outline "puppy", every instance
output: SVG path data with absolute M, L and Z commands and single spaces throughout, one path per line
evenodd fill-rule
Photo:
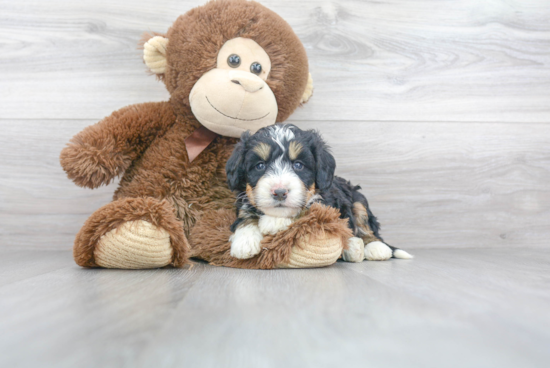
M 253 135 L 245 131 L 226 165 L 227 178 L 230 189 L 237 192 L 237 219 L 231 227 L 231 256 L 245 260 L 256 255 L 261 251 L 260 243 L 264 235 L 271 234 L 284 230 L 316 201 L 338 209 L 342 218 L 347 219 L 354 235 L 348 242 L 348 249 L 342 254 L 343 260 L 358 262 L 364 260 L 386 260 L 392 257 L 407 259 L 413 257 L 406 252 L 385 244 L 379 234 L 380 226 L 376 218 L 372 213 L 364 195 L 359 192 L 361 188 L 340 177 L 334 176 L 336 165 L 335 160 L 328 147 L 317 132 L 312 130 L 304 131 L 293 125 L 274 125 L 261 129 Z

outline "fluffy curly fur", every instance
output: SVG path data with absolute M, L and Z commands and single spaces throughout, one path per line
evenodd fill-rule
M 237 37 L 245 37 L 255 40 L 270 56 L 272 67 L 267 83 L 275 94 L 278 106 L 277 121 L 283 121 L 298 107 L 308 79 L 308 66 L 306 53 L 303 46 L 288 24 L 276 14 L 256 2 L 241 0 L 216 0 L 194 9 L 179 17 L 168 31 L 167 64 L 165 74 L 159 76 L 172 96 L 168 102 L 146 103 L 125 107 L 76 135 L 61 153 L 60 161 L 69 178 L 80 186 L 92 188 L 107 184 L 117 176 L 123 175 L 112 202 L 94 213 L 86 222 L 76 238 L 74 248 L 75 261 L 83 267 L 95 267 L 93 249 L 102 235 L 128 221 L 142 219 L 164 228 L 169 232 L 174 250 L 173 265 L 178 267 L 186 264 L 188 256 L 186 235 L 193 234 L 195 239 L 203 239 L 192 243 L 196 247 L 191 254 L 219 264 L 237 266 L 219 254 L 226 241 L 226 232 L 217 234 L 211 246 L 207 237 L 218 226 L 228 230 L 232 220 L 223 209 L 232 209 L 235 198 L 226 183 L 225 165 L 237 139 L 219 136 L 194 160 L 190 163 L 184 140 L 201 126 L 190 110 L 189 93 L 196 81 L 206 72 L 215 67 L 219 49 L 228 40 Z M 306 232 L 295 229 L 282 240 L 273 239 L 274 244 L 287 244 L 277 253 L 268 252 L 253 262 L 241 263 L 241 267 L 256 268 L 274 267 L 279 260 L 283 260 L 292 240 Z M 339 226 L 326 221 L 323 230 Z M 203 238 L 197 232 L 203 232 Z
M 197 223 L 190 233 L 189 240 L 192 247 L 191 256 L 198 257 L 215 265 L 230 267 L 258 269 L 269 269 L 276 268 L 282 264 L 288 263 L 292 247 L 300 245 L 300 240 L 305 239 L 312 242 L 317 238 L 340 238 L 343 245 L 347 244 L 347 240 L 352 234 L 345 219 L 340 219 L 340 214 L 338 210 L 318 204 L 314 204 L 308 213 L 292 224 L 287 231 L 283 231 L 273 235 L 266 235 L 262 241 L 262 253 L 250 259 L 237 259 L 230 256 L 230 244 L 229 239 L 231 231 L 228 225 L 236 220 L 235 211 L 223 210 L 206 213 Z
M 193 86 L 202 75 L 216 66 L 218 51 L 227 40 L 239 37 L 250 38 L 259 44 L 269 55 L 272 65 L 269 77 L 266 82 L 275 95 L 278 106 L 277 122 L 285 121 L 299 105 L 308 80 L 308 64 L 307 55 L 302 44 L 286 21 L 272 11 L 253 1 L 232 0 L 213 1 L 194 9 L 179 17 L 166 35 L 170 41 L 169 51 L 167 55 L 168 69 L 163 78 L 170 93 L 178 113 L 185 113 L 189 111 L 189 94 Z

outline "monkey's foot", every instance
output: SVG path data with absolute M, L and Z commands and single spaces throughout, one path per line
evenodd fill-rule
M 85 223 L 77 235 L 74 243 L 73 254 L 76 263 L 83 267 L 97 267 L 131 269 L 156 268 L 171 265 L 175 267 L 181 267 L 187 263 L 189 248 L 182 224 L 175 216 L 174 209 L 170 203 L 152 198 L 122 198 L 108 204 L 97 210 Z
M 94 258 L 97 265 L 106 268 L 137 269 L 155 268 L 164 267 L 171 263 L 173 251 L 169 233 L 161 227 L 157 227 L 146 221 L 140 220 L 126 222 L 119 227 L 110 231 L 101 237 L 94 251 Z
M 335 263 L 342 253 L 343 244 L 341 236 L 338 236 L 322 238 L 311 241 L 304 238 L 298 246 L 292 247 L 288 263 L 279 265 L 279 268 L 308 268 L 325 267 Z

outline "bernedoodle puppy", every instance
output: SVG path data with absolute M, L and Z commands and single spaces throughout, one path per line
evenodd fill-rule
M 285 229 L 305 212 L 313 203 L 318 202 L 339 209 L 342 218 L 347 219 L 354 236 L 348 241 L 348 249 L 344 251 L 343 257 L 345 261 L 386 260 L 392 257 L 406 259 L 413 258 L 409 253 L 385 244 L 379 234 L 380 225 L 370 209 L 366 197 L 359 192 L 361 188 L 340 177 L 334 176 L 336 165 L 335 160 L 318 132 L 311 130 L 304 131 L 293 125 L 273 125 L 261 129 L 254 134 L 244 133 L 227 163 L 226 170 L 230 189 L 238 193 L 236 205 L 237 209 L 237 218 L 231 227 L 231 255 L 236 258 L 245 259 L 253 257 L 261 251 L 260 243 L 264 235 L 273 234 Z

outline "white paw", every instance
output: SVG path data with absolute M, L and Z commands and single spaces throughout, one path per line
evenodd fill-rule
M 263 237 L 258 227 L 254 223 L 238 228 L 230 238 L 231 245 L 230 256 L 240 259 L 246 259 L 251 258 L 260 253 L 261 249 L 261 241 Z
M 277 217 L 267 216 L 269 215 L 264 215 L 260 217 L 258 224 L 261 233 L 265 235 L 274 235 L 280 231 L 287 230 L 290 225 L 292 224 L 293 220 L 292 218 Z
M 390 259 L 392 256 L 392 252 L 391 248 L 387 246 L 387 245 L 380 241 L 369 242 L 365 247 L 365 259 L 372 261 L 382 261 Z
M 348 239 L 348 249 L 343 250 L 342 256 L 343 260 L 347 262 L 362 262 L 364 259 L 364 248 L 365 248 L 363 240 L 357 237 L 352 237 Z

